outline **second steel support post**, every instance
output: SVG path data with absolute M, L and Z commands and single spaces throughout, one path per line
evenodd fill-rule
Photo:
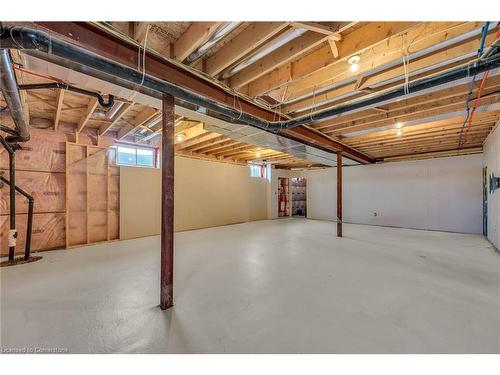
M 173 224 L 174 218 L 174 124 L 175 118 L 174 101 L 174 97 L 170 95 L 164 94 L 162 100 L 162 141 L 161 164 L 162 195 L 161 204 L 161 281 L 160 307 L 164 310 L 173 306 L 173 272 L 174 228 Z
M 337 155 L 337 237 L 342 237 L 342 152 L 338 150 Z
M 16 222 L 15 187 L 15 154 L 13 149 L 7 150 L 9 155 L 9 194 L 10 202 L 9 200 L 10 208 L 10 220 L 9 243 L 9 253 L 8 260 L 10 261 L 14 260 L 16 246 L 15 244 L 17 239 Z

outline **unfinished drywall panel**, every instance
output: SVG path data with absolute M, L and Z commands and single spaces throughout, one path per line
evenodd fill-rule
M 498 249 L 500 249 L 500 189 L 498 189 L 493 192 L 492 193 L 488 187 L 487 198 L 487 237 L 492 244 Z M 484 165 L 487 169 L 487 180 L 488 186 L 490 177 L 492 174 L 498 178 L 500 175 L 500 126 L 497 126 L 495 130 L 489 135 L 484 145 Z
M 482 155 L 477 155 L 359 166 L 344 167 L 343 185 L 344 197 L 344 221 L 356 223 L 469 233 L 482 233 Z M 307 179 L 307 210 L 309 218 L 331 220 L 335 220 L 336 200 L 336 168 L 330 168 L 304 172 Z
M 249 167 L 180 157 L 175 157 L 175 215 L 174 220 L 175 230 L 179 231 L 202 228 L 266 219 L 267 215 L 266 197 L 267 191 L 267 179 L 250 177 Z M 161 170 L 152 168 L 120 167 L 120 238 L 125 239 L 160 234 Z
M 145 168 L 120 166 L 120 239 L 127 239 L 155 235 L 160 234 L 161 224 L 161 170 L 154 168 Z

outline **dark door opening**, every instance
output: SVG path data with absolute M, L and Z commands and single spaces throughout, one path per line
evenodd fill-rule
M 292 178 L 291 184 L 292 190 L 292 216 L 307 217 L 307 195 L 306 191 L 307 189 L 307 185 L 306 178 L 302 177 L 298 177 L 296 178 Z

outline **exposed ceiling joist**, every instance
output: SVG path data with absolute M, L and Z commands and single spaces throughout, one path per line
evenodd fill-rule
M 89 99 L 89 102 L 77 126 L 76 131 L 78 133 L 80 133 L 84 128 L 91 117 L 94 111 L 98 104 L 98 102 L 97 98 L 93 97 Z
M 57 106 L 54 118 L 54 130 L 57 130 L 59 125 L 61 113 L 62 107 L 63 109 L 63 105 L 65 90 L 64 90 L 59 89 L 57 94 L 56 103 Z
M 110 129 L 121 120 L 124 115 L 133 107 L 133 103 L 124 103 L 118 112 L 110 122 L 102 125 L 99 129 L 99 135 L 102 136 Z
M 375 23 L 369 23 L 350 33 L 343 37 L 342 41 L 337 43 L 338 55 L 337 59 L 332 57 L 331 48 L 329 44 L 313 52 L 308 56 L 293 62 L 293 70 L 290 66 L 290 70 L 294 75 L 289 77 L 280 70 L 276 69 L 249 84 L 245 91 L 250 97 L 259 96 L 284 84 L 302 77 L 306 77 L 314 72 L 317 74 L 327 69 L 328 66 L 348 57 L 355 53 L 365 50 L 385 40 L 391 36 L 402 32 L 410 28 L 416 24 L 412 22 L 379 22 Z M 315 80 L 316 84 L 322 80 Z
M 226 44 L 212 56 L 206 59 L 206 73 L 210 75 L 215 76 L 242 59 L 255 50 L 264 44 L 287 27 L 289 23 L 283 22 L 255 22 L 250 25 L 242 32 Z
M 330 36 L 332 38 L 337 41 L 341 41 L 342 36 L 338 33 L 336 28 L 324 25 L 317 22 L 300 22 L 294 21 L 296 22 L 292 22 L 292 26 L 297 28 L 301 28 L 318 33 Z
M 127 124 L 121 127 L 118 132 L 117 139 L 120 140 L 124 139 L 127 136 L 133 134 L 136 130 L 154 117 L 158 115 L 158 112 L 155 108 L 148 107 L 143 110 L 137 114 L 138 115 Z
M 174 44 L 173 50 L 175 59 L 179 61 L 184 61 L 191 53 L 195 51 L 201 46 L 208 41 L 211 37 L 224 22 L 193 22 L 188 28 Z
M 322 43 L 328 39 L 325 35 L 309 31 L 304 34 L 294 39 L 270 53 L 266 56 L 238 72 L 230 78 L 230 86 L 237 89 L 262 76 L 278 67 L 296 59 Z

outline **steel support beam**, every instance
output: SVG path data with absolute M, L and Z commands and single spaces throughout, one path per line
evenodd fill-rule
M 235 94 L 191 71 L 183 65 L 164 58 L 148 50 L 145 55 L 145 73 L 152 76 L 169 82 L 183 88 L 187 89 L 196 94 L 201 95 L 217 102 L 260 118 L 267 121 L 286 120 L 281 116 L 276 116 L 276 112 L 263 107 L 244 97 L 239 97 L 237 109 L 235 105 Z M 95 24 L 87 22 L 35 22 L 38 28 L 45 29 L 46 32 L 59 34 L 62 39 L 84 49 L 115 62 L 134 69 L 138 66 L 139 46 L 136 42 L 128 40 L 121 36 Z M 309 142 L 330 152 L 344 151 L 345 156 L 366 164 L 375 162 L 374 159 L 357 151 L 318 132 L 315 136 L 314 143 L 308 138 Z M 305 130 L 300 126 L 286 131 L 287 135 L 297 139 L 303 139 Z
M 9 255 L 8 257 L 9 261 L 14 260 L 16 245 L 17 238 L 16 221 L 15 186 L 15 153 L 9 151 L 9 193 L 10 215 L 10 220 L 9 243 Z
M 337 237 L 342 237 L 342 150 L 337 153 Z
M 138 55 L 139 47 L 136 41 L 128 40 L 121 36 L 90 22 L 34 22 L 38 26 L 44 28 L 50 32 L 58 34 L 71 43 L 113 61 L 135 69 L 138 65 L 138 58 L 142 58 L 143 51 Z M 172 61 L 150 51 L 146 51 L 145 57 L 145 73 L 167 81 L 196 93 L 230 106 L 234 106 L 235 100 L 234 94 L 225 90 L 217 84 L 205 79 L 200 75 L 194 73 L 183 65 Z M 247 99 L 240 97 L 238 102 L 242 111 L 252 114 L 268 121 L 272 121 L 276 119 L 275 113 L 254 103 Z
M 173 306 L 173 267 L 174 245 L 174 147 L 175 107 L 174 98 L 170 95 L 164 95 L 162 101 L 162 135 L 161 172 L 162 188 L 161 211 L 161 278 L 160 307 L 164 310 Z

